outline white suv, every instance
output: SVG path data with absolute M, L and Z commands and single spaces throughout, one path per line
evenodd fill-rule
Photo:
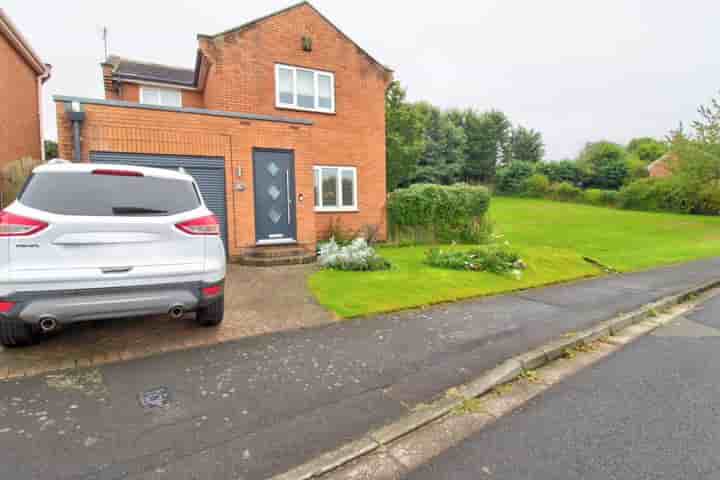
M 223 320 L 226 257 L 218 220 L 206 207 L 196 183 L 191 176 L 177 171 L 120 165 L 74 164 L 63 161 L 54 161 L 35 169 L 15 201 L 0 213 L 0 343 L 7 346 L 26 345 L 64 324 L 89 320 L 170 313 L 175 318 L 194 311 L 200 326 L 216 326 Z

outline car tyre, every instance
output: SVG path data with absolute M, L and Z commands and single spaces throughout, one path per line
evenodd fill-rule
M 199 325 L 206 327 L 218 326 L 223 321 L 224 313 L 224 298 L 221 297 L 220 299 L 205 307 L 198 309 L 197 314 L 197 321 Z
M 10 319 L 4 318 L 0 320 L 0 342 L 3 346 L 10 347 L 16 347 L 27 346 L 33 344 L 38 340 L 39 336 L 32 326 L 27 324 L 20 319 L 12 318 Z

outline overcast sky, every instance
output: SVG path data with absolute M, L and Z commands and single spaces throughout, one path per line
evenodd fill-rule
M 395 70 L 397 78 L 407 87 L 410 100 L 426 100 L 443 107 L 472 107 L 482 110 L 493 108 L 505 111 L 512 121 L 541 131 L 546 141 L 548 160 L 574 156 L 586 141 L 604 139 L 623 143 L 636 135 L 663 136 L 680 122 L 694 119 L 697 106 L 708 101 L 720 88 L 720 2 L 713 0 L 484 0 L 446 0 L 433 2 L 316 0 L 312 3 L 366 50 Z M 103 96 L 100 66 L 104 51 L 98 30 L 103 24 L 109 28 L 111 54 L 193 68 L 197 33 L 216 33 L 295 3 L 291 0 L 122 1 L 72 0 L 57 2 L 30 0 L 2 0 L 2 6 L 45 61 L 53 64 L 53 77 L 45 87 L 46 138 L 56 138 L 53 94 L 99 97 Z

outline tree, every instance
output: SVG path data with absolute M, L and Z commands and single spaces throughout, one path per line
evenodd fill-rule
M 50 160 L 58 157 L 58 145 L 56 141 L 50 140 L 44 140 L 45 160 Z
M 418 167 L 411 183 L 429 183 L 450 184 L 455 183 L 461 179 L 462 169 L 465 162 L 466 138 L 463 128 L 453 122 L 449 114 L 442 111 L 438 108 L 427 103 L 419 103 L 416 107 L 421 111 L 424 120 L 425 148 L 420 157 Z
M 542 161 L 545 153 L 545 148 L 541 133 L 532 129 L 528 129 L 522 126 L 518 126 L 511 132 L 510 147 L 513 161 L 524 161 L 536 163 Z
M 647 164 L 658 159 L 668 151 L 668 147 L 666 143 L 651 137 L 639 137 L 631 140 L 627 146 L 627 151 L 629 155 L 637 157 L 638 159 Z
M 617 144 L 606 141 L 600 141 L 593 143 L 588 143 L 583 150 L 578 158 L 578 162 L 581 167 L 586 167 L 590 173 L 589 186 L 604 189 L 618 189 L 625 183 L 628 178 L 629 172 L 627 161 L 627 154 L 624 148 Z
M 720 103 L 719 99 L 713 99 L 709 105 L 699 107 L 700 120 L 692 122 L 692 133 L 685 133 L 681 127 L 672 133 L 671 141 L 672 145 L 671 150 L 677 159 L 677 163 L 672 166 L 674 175 L 692 184 L 697 188 L 705 187 L 710 188 L 720 188 Z
M 386 92 L 386 155 L 387 189 L 391 192 L 399 186 L 407 185 L 414 174 L 419 159 L 425 147 L 423 119 L 419 110 L 405 101 L 406 93 L 398 81 L 393 81 Z
M 714 97 L 708 106 L 700 106 L 697 111 L 700 115 L 700 119 L 692 122 L 691 126 L 695 132 L 695 138 L 699 141 L 706 144 L 720 144 L 720 99 Z
M 494 110 L 478 114 L 475 110 L 467 110 L 464 115 L 463 122 L 467 139 L 467 156 L 465 166 L 465 174 L 469 179 L 479 181 L 489 181 L 494 178 L 497 165 L 511 158 L 510 151 L 510 139 L 511 123 L 503 112 Z

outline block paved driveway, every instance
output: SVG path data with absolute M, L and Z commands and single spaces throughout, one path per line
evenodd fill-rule
M 314 270 L 315 266 L 300 266 L 265 268 L 261 269 L 229 264 L 226 286 L 225 320 L 219 328 L 200 328 L 195 324 L 193 315 L 186 315 L 182 320 L 173 320 L 168 316 L 110 320 L 73 325 L 33 346 L 20 349 L 0 349 L 0 379 L 34 374 L 76 366 L 88 366 L 143 357 L 158 353 L 211 345 L 241 338 L 292 329 L 315 326 L 333 322 L 333 315 L 317 305 L 306 287 L 306 276 Z
M 225 479 L 260 480 L 289 469 L 389 421 L 442 394 L 450 386 L 467 381 L 509 357 L 535 347 L 566 332 L 585 328 L 615 314 L 720 278 L 720 258 L 629 275 L 614 276 L 421 310 L 336 323 L 307 329 L 250 337 L 216 346 L 169 353 L 131 361 L 0 382 L 0 479 Z M 141 405 L 144 394 L 167 405 L 148 409 Z

